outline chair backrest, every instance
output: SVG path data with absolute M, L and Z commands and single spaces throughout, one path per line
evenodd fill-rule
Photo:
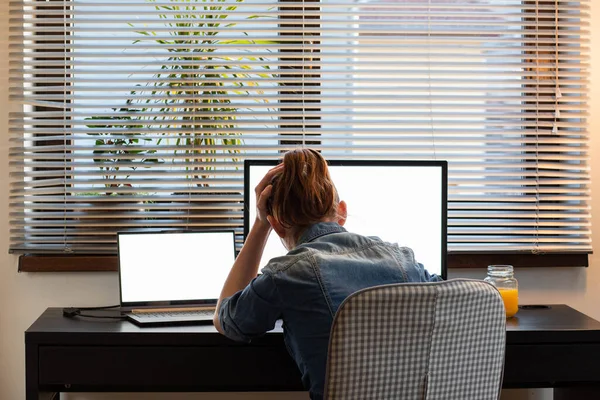
M 456 279 L 437 283 L 410 283 L 383 285 L 361 290 L 351 295 L 340 305 L 333 322 L 329 345 L 325 391 L 325 399 L 336 400 L 367 399 L 436 400 L 495 400 L 499 398 L 503 375 L 506 331 L 505 311 L 501 297 L 496 288 L 482 281 Z

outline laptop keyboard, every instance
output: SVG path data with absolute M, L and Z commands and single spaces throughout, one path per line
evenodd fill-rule
M 195 310 L 191 311 L 173 311 L 149 312 L 133 313 L 137 315 L 150 318 L 172 318 L 183 317 L 187 318 L 200 317 L 209 317 L 214 315 L 214 311 L 208 310 Z

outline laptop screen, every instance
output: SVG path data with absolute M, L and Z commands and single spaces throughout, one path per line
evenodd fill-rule
M 118 242 L 121 305 L 126 306 L 184 304 L 202 304 L 216 302 L 228 274 L 233 264 L 235 255 L 234 231 L 218 231 L 220 232 L 150 233 L 118 233 Z

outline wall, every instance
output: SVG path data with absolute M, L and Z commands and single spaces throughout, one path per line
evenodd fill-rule
M 52 306 L 78 306 L 112 304 L 118 302 L 117 279 L 115 273 L 17 273 L 17 257 L 5 253 L 8 246 L 8 196 L 3 194 L 0 198 L 0 306 L 0 400 L 16 400 L 24 398 L 24 343 L 23 332 L 45 308 Z M 595 318 L 600 320 L 600 256 L 593 254 L 590 258 L 591 268 L 580 269 L 519 270 L 517 274 L 521 287 L 521 299 L 523 303 L 565 303 Z M 0 87 L 6 88 L 0 95 L 0 136 L 0 193 L 7 194 L 9 190 L 8 179 L 8 139 L 7 135 L 8 85 L 8 46 L 7 41 L 8 1 L 0 1 L 0 75 Z M 70 395 L 68 399 L 113 399 L 117 400 L 148 399 L 216 399 L 265 400 L 282 398 L 291 399 L 307 399 L 306 394 L 228 394 L 216 395 L 212 394 L 142 395 L 129 394 L 115 395 Z M 592 42 L 598 44 L 592 53 L 591 70 L 590 133 L 600 132 L 600 116 L 596 112 L 600 99 L 600 19 L 600 2 L 590 2 L 592 19 L 597 21 L 596 25 L 592 24 Z M 503 393 L 503 400 L 532 399 L 551 399 L 550 390 L 510 390 Z M 596 154 L 596 160 L 592 162 L 592 193 L 600 196 L 600 142 L 592 135 L 591 154 Z M 452 270 L 449 277 L 484 277 L 485 271 Z M 597 254 L 600 247 L 600 231 L 596 228 L 593 237 Z M 595 227 L 600 227 L 600 212 L 596 212 L 592 222 Z M 595 209 L 600 211 L 600 200 L 597 200 Z

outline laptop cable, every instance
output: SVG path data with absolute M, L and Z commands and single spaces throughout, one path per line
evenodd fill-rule
M 116 310 L 111 310 L 111 309 L 120 307 L 120 305 L 114 305 L 110 306 L 90 307 L 66 307 L 62 309 L 63 316 L 68 318 L 81 317 L 91 318 L 106 319 L 126 319 L 126 316 L 121 313 L 123 312 Z M 81 312 L 84 311 L 105 311 L 112 312 L 117 311 L 120 313 L 117 315 L 100 315 L 86 314 Z

